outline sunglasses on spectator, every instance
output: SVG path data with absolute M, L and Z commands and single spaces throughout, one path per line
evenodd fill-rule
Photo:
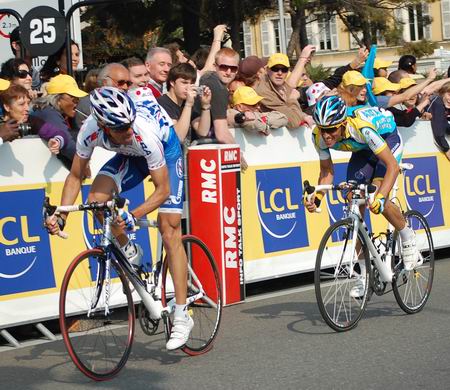
M 279 67 L 280 66 L 275 66 L 270 68 L 272 72 L 277 73 L 280 71 L 283 73 L 287 73 L 289 70 L 288 68 L 283 66 Z
M 132 84 L 132 82 L 128 80 L 116 80 L 109 76 L 106 76 L 109 78 L 120 87 L 126 84 L 129 88 Z
M 225 72 L 229 70 L 233 73 L 236 73 L 238 70 L 238 66 L 227 65 L 225 64 L 219 64 L 221 65 L 217 65 L 220 71 L 224 71 Z
M 19 70 L 17 71 L 17 75 L 20 79 L 24 79 L 28 77 L 27 76 L 33 77 L 32 76 L 32 72 L 30 71 L 23 70 Z

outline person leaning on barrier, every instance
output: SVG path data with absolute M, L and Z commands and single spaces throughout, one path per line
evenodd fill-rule
M 284 113 L 289 120 L 287 128 L 297 128 L 304 124 L 310 125 L 314 124 L 312 118 L 301 110 L 298 100 L 300 94 L 296 89 L 299 83 L 301 77 L 304 72 L 305 66 L 310 60 L 315 50 L 314 46 L 308 45 L 303 49 L 297 62 L 288 79 L 287 77 L 290 67 L 289 59 L 285 54 L 277 53 L 270 57 L 267 64 L 266 74 L 255 87 L 256 92 L 263 97 L 261 104 L 261 108 L 263 112 L 275 110 Z
M 76 148 L 75 142 L 79 129 L 75 127 L 73 123 L 79 98 L 83 97 L 87 95 L 84 91 L 80 90 L 74 78 L 68 75 L 61 75 L 54 76 L 46 85 L 47 95 L 36 100 L 33 105 L 31 116 L 35 116 L 54 125 L 69 136 L 67 146 L 61 152 L 58 157 L 69 170 L 75 154 Z M 90 174 L 86 173 L 87 177 Z
M 277 129 L 288 124 L 287 116 L 277 111 L 273 111 L 262 113 L 259 104 L 263 97 L 258 95 L 251 87 L 245 86 L 241 86 L 233 93 L 233 108 L 228 110 L 227 114 L 228 118 L 228 124 L 233 127 L 242 128 L 248 131 L 256 132 L 260 132 L 265 135 L 268 135 L 272 129 Z
M 450 160 L 450 148 L 448 140 L 446 139 L 450 134 L 450 82 L 445 83 L 439 91 L 439 95 L 433 97 L 428 110 L 429 110 L 432 115 L 431 122 L 435 145 L 444 153 L 448 160 Z
M 41 119 L 36 117 L 29 117 L 30 105 L 29 107 L 30 100 L 28 90 L 22 86 L 12 84 L 9 88 L 0 93 L 0 99 L 3 109 L 3 113 L 2 122 L 13 122 L 18 125 L 18 130 L 21 137 L 37 134 L 41 138 L 47 141 L 47 145 L 50 151 L 54 154 L 58 154 L 68 143 L 69 135 L 65 133 L 52 124 L 45 122 Z
M 198 136 L 203 137 L 207 136 L 211 126 L 211 118 L 210 114 L 211 102 L 211 90 L 206 86 L 199 87 L 195 86 L 197 75 L 195 68 L 187 63 L 180 63 L 170 69 L 167 81 L 168 92 L 157 99 L 159 104 L 167 113 L 173 122 L 176 133 L 181 143 L 185 141 L 191 127 L 194 129 Z M 200 115 L 192 110 L 197 95 L 201 105 L 201 111 Z

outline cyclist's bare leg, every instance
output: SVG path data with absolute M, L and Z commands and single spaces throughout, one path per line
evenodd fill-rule
M 176 300 L 177 305 L 186 305 L 187 289 L 187 258 L 181 238 L 182 237 L 181 228 L 181 214 L 175 213 L 163 213 L 159 212 L 158 219 L 159 228 L 163 241 L 164 247 L 167 253 L 167 260 L 174 284 Z
M 114 181 L 111 177 L 104 175 L 97 175 L 94 180 L 91 186 L 90 192 L 88 196 L 88 202 L 92 202 L 94 201 L 101 202 L 105 202 L 111 200 L 113 192 L 117 193 L 118 189 Z M 112 233 L 116 238 L 121 247 L 127 244 L 128 238 L 124 230 L 116 226 L 111 226 Z M 96 215 L 101 224 L 103 221 L 103 217 L 101 213 Z
M 388 199 L 386 198 L 385 204 L 384 206 L 384 210 L 382 214 L 392 225 L 397 231 L 401 230 L 406 226 L 406 222 L 401 212 L 400 208 Z M 373 183 L 375 185 L 379 188 L 382 182 L 381 180 L 374 180 Z

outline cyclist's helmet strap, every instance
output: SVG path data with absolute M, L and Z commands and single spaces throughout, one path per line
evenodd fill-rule
M 106 126 L 112 130 L 125 128 L 131 125 L 135 119 L 136 115 L 136 110 L 133 102 L 125 92 L 114 87 L 102 87 L 94 90 L 90 93 L 91 112 L 93 116 L 99 124 Z
M 313 118 L 316 123 L 319 127 L 323 127 L 332 126 L 338 124 L 342 122 L 346 119 L 347 115 L 347 107 L 343 99 L 338 96 L 325 96 L 319 100 L 315 106 L 313 113 Z

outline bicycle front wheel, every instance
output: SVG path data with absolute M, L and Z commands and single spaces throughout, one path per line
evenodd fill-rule
M 74 259 L 67 270 L 63 280 L 61 288 L 59 308 L 60 312 L 60 326 L 64 342 L 72 360 L 80 371 L 92 380 L 101 381 L 111 379 L 123 368 L 130 354 L 134 335 L 135 314 L 131 291 L 125 275 L 115 261 L 107 261 L 105 252 L 100 249 L 91 249 L 83 252 Z M 107 263 L 110 263 L 109 278 L 108 277 Z
M 367 305 L 370 282 L 370 259 L 366 245 L 359 233 L 354 237 L 354 226 L 351 218 L 337 222 L 328 228 L 321 241 L 317 254 L 314 278 L 316 297 L 321 315 L 327 324 L 335 331 L 346 331 L 355 327 L 362 316 Z
M 202 292 L 203 296 L 193 302 L 189 305 L 188 311 L 191 317 L 194 321 L 194 327 L 187 342 L 182 350 L 189 355 L 197 355 L 202 354 L 211 349 L 213 341 L 217 335 L 220 323 L 222 311 L 222 293 L 219 275 L 214 259 L 206 244 L 198 238 L 190 235 L 182 236 L 182 240 L 188 259 L 188 284 L 187 295 L 188 299 Z M 162 278 L 163 282 L 162 303 L 164 307 L 168 305 L 171 300 L 175 298 L 173 283 L 168 267 L 168 262 L 164 261 Z M 169 329 L 171 325 L 172 318 L 169 317 Z
M 431 291 L 434 273 L 434 249 L 431 232 L 425 217 L 420 213 L 413 210 L 409 210 L 404 215 L 408 226 L 415 232 L 416 238 L 416 244 L 420 253 L 418 265 L 413 270 L 407 271 L 404 269 L 401 254 L 401 245 L 398 234 L 396 231 L 393 242 L 393 249 L 392 266 L 396 277 L 392 284 L 394 296 L 402 310 L 409 314 L 417 313 L 424 307 L 429 297 Z

